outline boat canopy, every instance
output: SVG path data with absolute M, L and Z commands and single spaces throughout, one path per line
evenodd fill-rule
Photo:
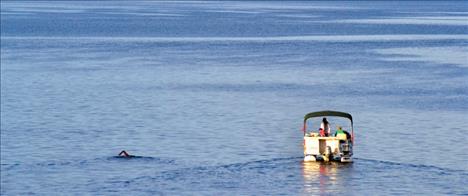
M 354 145 L 354 134 L 353 121 L 352 116 L 348 113 L 336 111 L 332 111 L 328 110 L 326 111 L 321 111 L 309 113 L 304 116 L 303 133 L 306 134 L 307 127 L 307 123 L 306 122 L 309 118 L 318 117 L 332 116 L 343 117 L 349 119 L 351 123 L 351 140 Z
M 321 111 L 309 113 L 304 116 L 304 123 L 310 118 L 316 117 L 331 116 L 335 116 L 347 118 L 351 121 L 351 126 L 353 125 L 353 121 L 352 116 L 348 113 L 336 111 L 331 111 L 327 110 L 329 111 Z

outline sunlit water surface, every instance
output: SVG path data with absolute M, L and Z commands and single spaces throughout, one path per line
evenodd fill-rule
M 343 194 L 348 195 L 402 194 L 468 194 L 467 136 L 468 132 L 468 7 L 466 2 L 225 2 L 126 2 L 116 1 L 94 2 L 21 2 L 1 1 L 1 193 L 5 195 L 42 194 L 158 194 L 191 195 L 195 193 L 210 195 L 224 194 L 279 195 Z M 354 115 L 356 133 L 355 162 L 351 164 L 303 163 L 301 122 L 305 113 L 325 109 L 345 111 Z M 131 159 L 114 158 L 123 149 L 142 157 Z M 332 120 L 332 127 L 345 124 Z

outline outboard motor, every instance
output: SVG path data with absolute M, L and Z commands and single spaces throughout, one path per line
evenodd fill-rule
M 352 153 L 352 147 L 350 143 L 348 142 L 350 141 L 346 141 L 345 143 L 340 144 L 340 152 L 344 155 L 348 155 Z
M 352 143 L 351 143 L 348 141 L 345 142 L 341 144 L 340 145 L 341 162 L 353 162 L 351 157 L 352 155 Z

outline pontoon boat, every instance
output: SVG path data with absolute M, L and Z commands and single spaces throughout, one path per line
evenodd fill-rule
M 329 161 L 348 162 L 352 162 L 353 149 L 354 135 L 353 124 L 353 120 L 351 115 L 347 113 L 335 111 L 320 111 L 318 112 L 313 112 L 306 115 L 305 114 L 303 127 L 304 137 L 304 161 Z M 311 118 L 320 117 L 329 117 L 341 117 L 346 118 L 350 120 L 351 128 L 351 135 L 346 131 L 342 131 L 346 134 L 339 134 L 332 136 L 325 136 L 315 132 L 307 132 L 307 120 Z

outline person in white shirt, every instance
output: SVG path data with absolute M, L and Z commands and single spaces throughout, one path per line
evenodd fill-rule
M 325 132 L 326 136 L 330 136 L 330 125 L 326 118 L 323 118 L 320 128 L 322 128 Z

